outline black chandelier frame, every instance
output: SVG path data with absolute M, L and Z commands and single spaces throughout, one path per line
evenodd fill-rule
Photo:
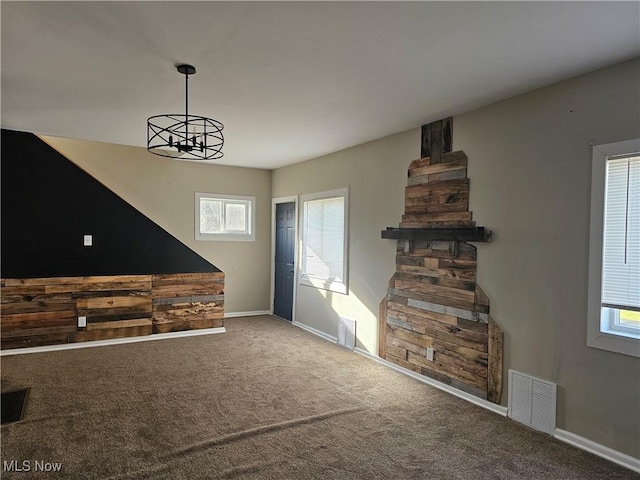
M 223 156 L 222 149 L 224 142 L 223 131 L 224 125 L 219 121 L 206 117 L 188 114 L 188 76 L 196 73 L 195 67 L 185 64 L 181 64 L 176 67 L 178 72 L 185 75 L 185 114 L 163 114 L 149 117 L 147 121 L 147 150 L 152 153 L 161 156 L 186 160 L 211 160 L 218 159 Z

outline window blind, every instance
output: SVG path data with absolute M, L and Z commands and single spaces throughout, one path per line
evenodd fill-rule
M 344 198 L 340 197 L 328 198 L 308 201 L 304 202 L 304 251 L 303 274 L 326 280 L 337 281 L 344 281 Z
M 607 159 L 603 245 L 602 306 L 611 308 L 640 311 L 640 156 L 622 158 Z

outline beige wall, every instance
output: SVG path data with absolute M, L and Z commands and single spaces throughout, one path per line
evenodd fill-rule
M 477 223 L 494 230 L 494 243 L 479 245 L 478 281 L 490 298 L 492 314 L 505 330 L 505 366 L 558 383 L 557 426 L 640 459 L 640 359 L 586 346 L 591 157 L 590 140 L 595 145 L 640 137 L 640 66 L 637 60 L 572 79 L 459 116 L 454 119 L 454 147 L 468 153 L 471 188 L 470 205 Z
M 382 240 L 379 233 L 388 226 L 397 226 L 404 210 L 404 189 L 409 161 L 419 157 L 420 149 L 420 130 L 413 130 L 302 163 L 275 170 L 272 177 L 272 193 L 274 197 L 313 193 L 349 187 L 349 295 L 343 295 L 298 284 L 295 320 L 336 337 L 338 315 L 357 320 L 357 346 L 377 355 L 377 319 L 379 304 L 386 294 L 386 284 L 395 271 L 395 257 L 396 241 Z
M 479 245 L 478 280 L 490 298 L 492 314 L 505 330 L 505 374 L 511 368 L 558 383 L 558 427 L 640 459 L 640 359 L 586 347 L 588 250 L 591 155 L 590 142 L 605 143 L 637 137 L 640 131 L 639 64 L 635 60 L 515 97 L 454 118 L 454 149 L 464 150 L 469 157 L 469 176 L 471 180 L 471 207 L 478 225 L 492 229 L 494 242 Z M 272 172 L 273 197 L 321 191 L 350 185 L 350 295 L 333 294 L 299 285 L 295 319 L 335 337 L 338 314 L 358 319 L 358 346 L 376 352 L 378 304 L 385 294 L 386 284 L 394 269 L 395 242 L 380 239 L 380 230 L 400 222 L 408 162 L 419 156 L 419 130 L 414 130 Z M 503 391 L 502 404 L 507 404 L 507 390 Z
M 144 214 L 225 273 L 226 280 L 225 297 L 225 313 L 269 310 L 270 244 L 270 171 L 264 170 L 231 167 L 180 161 L 153 155 L 142 148 L 50 137 L 42 137 L 48 143 Z M 256 196 L 256 240 L 252 242 L 219 242 L 195 241 L 194 218 L 195 192 L 247 195 Z

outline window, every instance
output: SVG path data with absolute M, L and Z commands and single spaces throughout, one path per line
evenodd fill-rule
M 593 153 L 589 288 L 589 310 L 588 345 L 594 347 L 640 357 L 640 152 L 640 140 L 594 146 Z
M 302 196 L 303 207 L 302 224 L 302 272 L 300 283 L 306 285 L 346 294 L 348 290 L 347 278 L 348 274 L 348 189 L 340 189 L 332 191 Z
M 195 240 L 212 241 L 255 241 L 255 197 L 245 196 L 195 193 Z

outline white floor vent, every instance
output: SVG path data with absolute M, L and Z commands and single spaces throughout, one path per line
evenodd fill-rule
M 557 384 L 540 379 L 509 369 L 509 417 L 542 432 L 553 435 L 556 427 L 556 398 Z
M 339 345 L 352 350 L 355 348 L 356 328 L 356 324 L 355 320 L 350 319 L 342 317 L 339 317 L 337 343 Z

